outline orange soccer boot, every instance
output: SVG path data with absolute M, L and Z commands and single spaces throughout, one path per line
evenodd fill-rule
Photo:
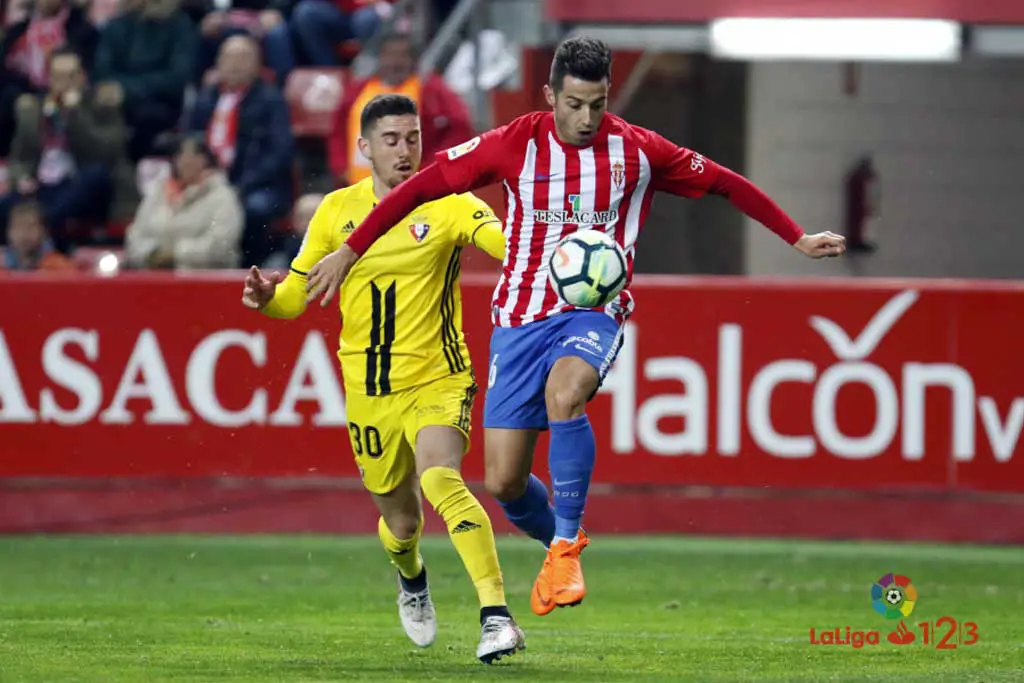
M 565 607 L 579 605 L 586 595 L 586 590 L 580 562 L 580 554 L 590 541 L 581 528 L 575 541 L 559 541 L 551 545 L 541 570 L 534 584 L 531 596 L 531 609 L 538 615 L 543 616 L 553 611 L 555 607 Z

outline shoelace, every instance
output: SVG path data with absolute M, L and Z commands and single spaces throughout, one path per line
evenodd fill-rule
M 403 592 L 401 595 L 400 603 L 403 608 L 412 608 L 414 611 L 413 621 L 421 623 L 427 621 L 427 619 L 424 608 L 430 604 L 429 594 L 425 593 L 411 593 Z
M 489 634 L 499 632 L 508 624 L 508 618 L 492 616 L 486 619 L 483 625 L 483 634 Z

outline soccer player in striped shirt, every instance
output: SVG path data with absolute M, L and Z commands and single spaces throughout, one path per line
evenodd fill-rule
M 529 114 L 437 155 L 434 163 L 401 185 L 381 202 L 339 250 L 324 258 L 309 274 L 309 301 L 321 295 L 326 306 L 359 256 L 415 206 L 437 198 L 501 182 L 506 190 L 507 216 L 504 228 L 508 249 L 492 302 L 493 331 L 484 418 L 486 487 L 498 499 L 510 521 L 549 549 L 532 591 L 531 608 L 539 615 L 581 602 L 586 593 L 579 557 L 588 540 L 580 525 L 595 459 L 595 438 L 585 411 L 622 345 L 622 327 L 634 305 L 628 289 L 602 310 L 578 310 L 561 301 L 548 281 L 548 261 L 561 237 L 589 227 L 607 232 L 623 247 L 631 275 L 636 240 L 649 212 L 654 193 L 660 191 L 695 199 L 710 194 L 721 195 L 809 258 L 835 257 L 845 251 L 845 239 L 830 232 L 807 234 L 766 195 L 745 178 L 703 156 L 606 112 L 612 57 L 605 43 L 582 36 L 564 41 L 556 52 L 544 95 L 554 111 Z M 538 431 L 550 429 L 549 467 L 553 486 L 553 508 L 545 485 L 530 472 Z

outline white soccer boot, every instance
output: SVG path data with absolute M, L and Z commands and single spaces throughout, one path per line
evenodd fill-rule
M 478 659 L 486 664 L 490 664 L 504 656 L 508 656 L 525 649 L 525 637 L 523 632 L 511 617 L 501 616 L 489 616 L 484 621 L 481 627 L 481 637 L 476 654 Z
M 429 588 L 419 592 L 413 593 L 405 590 L 399 580 L 399 589 L 398 604 L 400 620 L 407 636 L 419 647 L 428 647 L 435 641 L 438 627 L 435 609 L 430 596 Z

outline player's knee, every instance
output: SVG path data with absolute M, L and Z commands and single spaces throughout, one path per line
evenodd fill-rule
M 403 511 L 383 515 L 385 523 L 392 534 L 397 538 L 403 540 L 411 538 L 415 535 L 419 526 L 419 517 Z
M 557 362 L 549 375 L 545 389 L 545 402 L 550 421 L 563 421 L 577 418 L 584 413 L 587 402 L 597 386 L 598 377 L 595 369 L 585 361 L 574 357 L 564 357 Z
M 500 472 L 488 471 L 485 475 L 485 488 L 489 494 L 501 502 L 512 502 L 522 497 L 526 490 L 528 479 L 509 472 Z
M 588 395 L 590 391 L 582 381 L 568 381 L 559 383 L 555 386 L 548 385 L 545 394 L 549 420 L 554 421 L 562 421 L 574 419 L 584 413 Z
M 466 438 L 463 433 L 451 427 L 443 426 L 432 426 L 421 429 L 417 436 L 415 450 L 415 456 L 418 473 L 421 475 L 429 469 L 436 467 L 440 467 L 460 470 L 463 454 L 466 449 Z

